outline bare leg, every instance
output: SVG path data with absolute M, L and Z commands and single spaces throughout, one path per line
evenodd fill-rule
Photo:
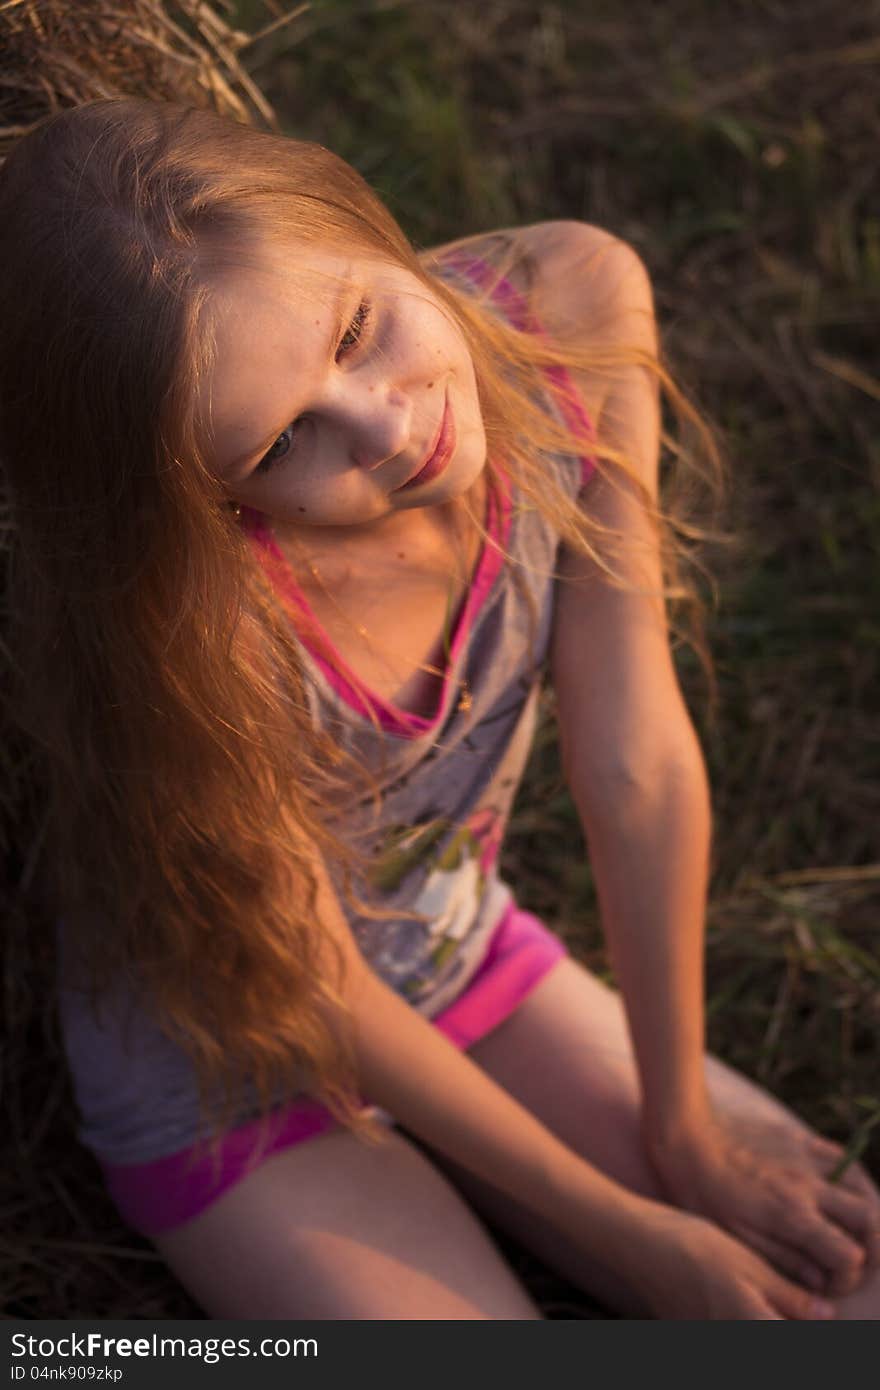
M 390 1129 L 387 1141 L 373 1148 L 341 1128 L 273 1155 L 189 1222 L 153 1239 L 174 1274 L 211 1317 L 239 1319 L 467 1319 L 526 1320 L 542 1316 L 502 1257 L 484 1227 L 446 1178 L 402 1135 Z
M 639 1091 L 633 1055 L 620 998 L 575 961 L 560 962 L 511 1016 L 469 1050 L 473 1059 L 584 1158 L 631 1189 L 661 1201 L 664 1197 L 643 1147 L 638 1123 Z M 561 1231 L 551 1227 L 502 1193 L 434 1154 L 478 1210 L 578 1286 L 628 1316 L 645 1316 L 645 1312 L 614 1273 L 597 1265 Z M 708 1059 L 710 1094 L 719 1112 L 747 1123 L 759 1113 L 786 1127 L 794 1141 L 809 1128 L 769 1094 L 716 1059 Z M 837 1302 L 839 1318 L 880 1319 L 880 1270 L 874 1269 L 859 1290 Z

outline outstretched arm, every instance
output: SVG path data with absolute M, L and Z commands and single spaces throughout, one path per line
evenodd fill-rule
M 660 1142 L 700 1126 L 707 1113 L 703 1057 L 704 1033 L 702 965 L 711 822 L 709 791 L 702 754 L 677 681 L 668 640 L 658 547 L 634 489 L 596 476 L 588 483 L 583 503 L 595 519 L 624 533 L 629 549 L 613 561 L 633 590 L 614 589 L 590 561 L 564 548 L 559 571 L 572 581 L 558 585 L 551 661 L 564 769 L 586 833 L 612 959 L 622 986 L 642 1082 L 646 1133 Z M 655 381 L 642 366 L 620 369 L 606 384 L 598 427 L 604 440 L 624 451 L 656 502 L 660 413 Z M 629 341 L 656 356 L 657 341 L 649 279 L 635 254 L 623 242 L 611 242 L 604 260 L 613 267 L 618 309 L 616 320 L 603 319 L 603 344 Z M 559 277 L 569 318 L 581 312 L 584 333 L 592 335 L 592 286 L 572 292 L 579 280 L 576 272 Z M 544 315 L 554 321 L 550 286 L 544 294 Z
M 634 587 L 628 592 L 613 588 L 587 559 L 567 551 L 559 568 L 578 583 L 559 585 L 552 652 L 563 766 L 587 839 L 609 951 L 624 998 L 642 1086 L 644 1135 L 649 1152 L 674 1201 L 718 1220 L 795 1277 L 840 1294 L 856 1286 L 867 1258 L 880 1256 L 877 1202 L 862 1179 L 840 1189 L 821 1178 L 815 1153 L 794 1161 L 760 1156 L 724 1130 L 709 1108 L 704 1073 L 703 945 L 711 828 L 710 799 L 704 761 L 679 688 L 668 642 L 658 547 L 634 488 L 593 477 L 582 502 L 599 521 L 626 534 L 631 548 L 616 564 Z M 620 369 L 604 394 L 598 429 L 603 438 L 625 452 L 652 499 L 658 498 L 659 412 L 655 377 L 637 365 Z M 626 244 L 612 241 L 604 256 L 618 313 L 601 317 L 602 342 L 634 343 L 655 356 L 657 341 L 650 282 L 639 257 Z M 591 281 L 578 273 L 597 231 L 574 225 L 567 244 L 544 267 L 537 310 L 546 326 L 581 315 L 583 334 L 594 334 Z

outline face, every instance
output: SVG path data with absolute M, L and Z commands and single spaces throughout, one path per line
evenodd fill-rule
M 203 419 L 212 422 L 212 461 L 231 499 L 264 513 L 285 528 L 344 528 L 345 535 L 377 533 L 394 514 L 452 500 L 474 485 L 485 465 L 486 445 L 472 360 L 462 335 L 439 300 L 409 271 L 358 255 L 323 253 L 303 248 L 261 248 L 253 264 L 224 273 L 216 287 L 217 365 L 200 401 Z

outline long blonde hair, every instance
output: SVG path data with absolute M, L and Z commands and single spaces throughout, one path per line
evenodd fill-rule
M 723 469 L 713 430 L 675 384 L 663 364 L 641 350 L 595 351 L 522 332 L 486 310 L 487 291 L 469 297 L 436 278 L 356 171 L 323 147 L 257 131 L 209 111 L 134 98 L 93 101 L 47 120 L 15 146 L 0 173 L 0 451 L 14 524 L 9 559 L 10 684 L 7 730 L 27 746 L 45 793 L 44 905 L 72 931 L 82 981 L 96 1004 L 119 977 L 189 1055 L 215 1139 L 234 1112 L 243 1084 L 254 1083 L 262 1116 L 290 1089 L 293 1058 L 338 1119 L 365 1133 L 342 995 L 342 956 L 329 950 L 317 913 L 313 850 L 351 876 L 358 855 L 334 830 L 328 808 L 358 774 L 311 721 L 298 642 L 206 459 L 195 410 L 198 384 L 212 364 L 210 270 L 217 257 L 253 235 L 357 248 L 406 268 L 437 296 L 462 330 L 473 358 L 489 448 L 521 494 L 617 584 L 613 555 L 621 540 L 598 525 L 546 474 L 541 451 L 584 453 L 584 441 L 540 403 L 537 390 L 549 365 L 608 371 L 637 360 L 657 377 L 696 448 L 663 437 L 677 456 L 678 476 L 720 484 Z M 605 476 L 626 475 L 637 487 L 662 543 L 665 594 L 690 616 L 691 641 L 711 679 L 699 593 L 685 573 L 686 548 L 702 533 L 693 521 L 655 508 L 626 457 L 597 438 L 590 450 Z

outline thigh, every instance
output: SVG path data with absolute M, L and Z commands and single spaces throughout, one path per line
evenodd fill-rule
M 651 1199 L 665 1199 L 644 1148 L 639 1125 L 640 1096 L 637 1069 L 620 996 L 569 957 L 557 964 L 510 1017 L 468 1050 L 471 1057 L 570 1147 L 621 1184 Z M 439 1160 L 478 1209 L 579 1285 L 621 1311 L 637 1316 L 643 1314 L 614 1274 L 592 1263 L 588 1252 L 569 1245 L 564 1233 L 552 1229 L 500 1192 L 444 1160 Z M 785 1131 L 794 1146 L 810 1128 L 767 1092 L 711 1055 L 706 1060 L 708 1086 L 714 1107 L 744 1130 L 762 1118 Z M 862 1305 L 880 1310 L 880 1272 L 861 1290 L 840 1302 L 840 1316 L 863 1317 Z
M 582 1156 L 628 1187 L 651 1198 L 662 1198 L 662 1191 L 645 1152 L 640 1133 L 640 1090 L 636 1064 L 621 997 L 572 958 L 561 961 L 509 1018 L 470 1049 L 470 1056 Z M 713 1104 L 723 1113 L 745 1124 L 750 1119 L 763 1118 L 804 1133 L 809 1128 L 764 1089 L 711 1055 L 706 1057 L 707 1083 Z
M 480 1222 L 456 1189 L 419 1150 L 393 1129 L 381 1144 L 370 1145 L 341 1128 L 274 1154 L 190 1221 L 152 1240 L 177 1278 L 211 1317 L 241 1319 L 533 1319 L 541 1316 Z

